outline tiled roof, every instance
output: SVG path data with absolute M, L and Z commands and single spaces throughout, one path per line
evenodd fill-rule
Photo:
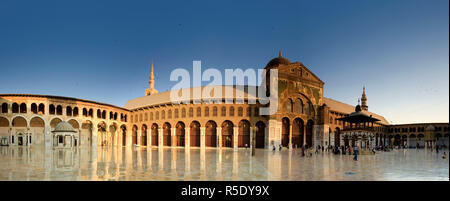
M 164 104 L 168 104 L 172 103 L 170 95 L 171 91 L 167 91 L 161 93 L 153 94 L 149 96 L 145 96 L 137 98 L 130 100 L 126 103 L 124 107 L 130 110 L 136 109 L 144 107 L 157 105 Z M 250 88 L 254 88 L 257 93 L 257 87 L 253 86 L 245 86 L 244 90 L 244 99 L 257 99 L 257 96 L 249 94 L 245 92 L 246 91 Z M 225 100 L 226 99 L 228 98 L 233 99 L 234 95 L 230 96 L 225 96 L 225 92 L 227 89 L 231 89 L 234 93 L 234 86 L 222 86 L 222 96 Z M 197 87 L 189 88 L 191 96 L 192 96 L 194 90 L 202 90 L 206 87 L 204 86 L 200 87 Z M 180 99 L 181 101 L 186 100 L 190 100 L 188 101 L 195 99 L 193 98 L 188 97 L 190 98 Z M 238 90 L 240 89 L 235 89 Z
M 330 106 L 330 110 L 337 112 L 346 114 L 350 114 L 353 112 L 355 112 L 355 107 L 351 105 L 344 103 L 328 98 L 325 98 L 324 96 L 324 102 L 329 108 Z M 378 122 L 385 125 L 389 125 L 389 123 L 383 116 L 370 112 L 365 112 L 371 115 L 375 118 L 381 120 Z

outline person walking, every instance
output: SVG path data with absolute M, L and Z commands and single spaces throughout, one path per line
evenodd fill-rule
M 279 146 L 279 151 L 283 150 L 282 149 L 281 143 Z
M 305 155 L 305 145 L 302 145 L 301 150 L 302 157 L 306 156 Z
M 357 146 L 355 146 L 353 152 L 354 156 L 353 160 L 356 161 L 357 161 L 358 150 Z

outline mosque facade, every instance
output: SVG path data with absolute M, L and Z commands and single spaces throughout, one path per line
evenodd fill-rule
M 171 102 L 170 91 L 159 93 L 155 88 L 152 62 L 149 84 L 149 88 L 145 90 L 145 96 L 130 100 L 122 107 L 83 99 L 45 95 L 21 94 L 0 94 L 0 145 L 17 146 L 75 147 L 122 146 L 200 148 L 225 148 L 235 149 L 251 147 L 270 149 L 281 145 L 291 149 L 303 146 L 339 146 L 348 144 L 340 131 L 352 126 L 341 120 L 355 111 L 355 107 L 323 96 L 324 82 L 300 62 L 292 62 L 285 58 L 281 54 L 267 63 L 265 69 L 268 73 L 270 69 L 278 69 L 278 110 L 272 115 L 260 115 L 260 108 L 265 105 L 258 103 L 258 98 L 248 92 L 249 86 L 244 87 L 244 101 L 237 101 L 232 97 L 222 96 L 230 100 L 232 104 L 221 104 L 210 101 L 190 99 L 180 104 Z M 390 125 L 384 117 L 368 110 L 367 99 L 364 87 L 360 103 L 356 107 L 366 115 L 375 119 L 371 133 L 373 145 L 402 145 L 412 147 L 424 147 L 438 144 L 448 146 L 448 123 L 430 123 Z M 239 90 L 236 86 L 221 86 L 224 92 L 228 88 Z M 66 137 L 62 137 L 57 128 L 63 128 Z M 249 104 L 254 100 L 256 98 L 256 104 Z M 73 130 L 67 128 L 70 123 Z M 187 90 L 195 91 L 195 87 Z

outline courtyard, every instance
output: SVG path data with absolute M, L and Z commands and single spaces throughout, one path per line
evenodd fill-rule
M 212 180 L 225 181 L 235 180 L 240 181 L 266 180 L 283 181 L 387 181 L 407 180 L 418 181 L 449 181 L 449 166 L 448 159 L 442 159 L 443 152 L 449 150 L 442 150 L 438 153 L 422 149 L 417 149 L 394 150 L 390 152 L 378 152 L 374 155 L 360 155 L 357 162 L 352 160 L 352 156 L 346 155 L 335 155 L 327 152 L 315 154 L 311 157 L 301 157 L 300 150 L 290 150 L 274 151 L 257 148 L 255 156 L 251 156 L 250 149 L 241 149 L 234 151 L 230 149 L 215 149 L 155 148 L 125 147 L 113 148 L 109 147 L 62 149 L 55 149 L 40 147 L 30 147 L 12 146 L 10 147 L 0 147 L 0 180 L 21 181 L 47 180 L 66 181 L 142 181 L 154 180 L 161 181 L 191 181 L 195 180 L 206 181 Z

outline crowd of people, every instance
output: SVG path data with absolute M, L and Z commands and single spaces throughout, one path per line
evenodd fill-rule
M 301 156 L 304 157 L 310 157 L 314 154 L 327 153 L 331 153 L 337 155 L 353 155 L 353 160 L 357 161 L 357 157 L 359 154 L 359 150 L 358 146 L 351 147 L 349 146 L 334 146 L 330 145 L 328 146 L 324 146 L 318 145 L 314 148 L 305 144 L 300 148 L 301 150 Z M 374 154 L 378 151 L 382 151 L 387 152 L 391 151 L 395 149 L 408 149 L 408 147 L 406 146 L 393 146 L 389 145 L 383 146 L 379 145 L 381 146 L 377 146 L 370 148 L 370 153 Z M 431 148 L 426 148 L 433 150 L 433 148 L 435 149 L 436 153 L 439 153 L 439 150 L 446 149 L 446 147 L 445 146 L 435 145 L 435 146 Z M 444 150 L 442 158 L 445 159 L 447 158 L 447 154 Z M 277 150 L 282 151 L 283 148 L 280 144 Z M 276 148 L 273 144 L 273 152 L 275 152 Z M 419 146 L 417 144 L 416 148 L 417 150 Z M 297 146 L 294 148 L 298 148 Z

